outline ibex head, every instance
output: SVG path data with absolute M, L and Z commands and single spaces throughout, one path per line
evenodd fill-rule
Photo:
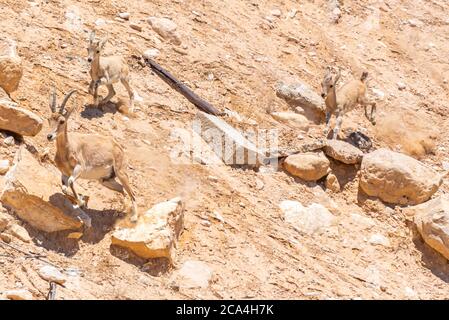
M 332 75 L 332 67 L 328 66 L 326 69 L 326 73 L 323 80 L 321 84 L 322 91 L 321 94 L 322 98 L 326 98 L 329 93 L 329 91 L 335 89 L 337 83 L 341 75 L 341 72 L 339 68 L 338 71 L 336 75 Z
M 88 62 L 91 63 L 95 58 L 95 57 L 100 55 L 108 39 L 108 37 L 106 37 L 100 40 L 96 40 L 95 37 L 95 31 L 92 31 L 89 38 L 89 45 L 87 49 L 88 53 Z
M 51 116 L 48 120 L 51 130 L 47 137 L 48 140 L 51 141 L 55 140 L 60 133 L 64 132 L 66 126 L 66 122 L 69 117 L 75 109 L 75 106 L 66 111 L 65 107 L 69 99 L 77 90 L 72 90 L 68 93 L 67 93 L 58 109 L 57 108 L 57 100 L 56 91 L 54 87 L 52 93 L 50 97 L 50 108 L 52 112 Z

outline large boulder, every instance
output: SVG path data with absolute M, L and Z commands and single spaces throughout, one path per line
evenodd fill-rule
M 149 17 L 147 20 L 148 22 L 151 26 L 154 31 L 159 34 L 162 38 L 167 39 L 178 45 L 182 43 L 181 42 L 179 35 L 177 33 L 177 25 L 171 20 L 167 18 L 162 17 Z
M 0 39 L 0 87 L 2 88 L 9 94 L 13 92 L 18 88 L 23 73 L 21 58 L 17 55 L 15 42 L 11 40 L 6 40 Z
M 294 108 L 299 107 L 303 109 L 305 114 L 309 114 L 319 118 L 323 118 L 325 110 L 324 103 L 323 99 L 313 90 L 307 85 L 301 82 L 297 82 L 294 84 L 286 84 L 280 81 L 276 86 L 276 92 L 277 96 L 283 99 L 288 103 L 290 107 Z
M 40 132 L 43 124 L 43 120 L 37 115 L 30 111 L 20 107 L 18 105 L 7 98 L 0 98 L 0 129 L 5 130 L 11 131 L 24 136 L 34 136 Z M 1 87 L 0 91 L 2 91 Z
M 360 163 L 363 157 L 363 153 L 361 150 L 346 142 L 334 139 L 330 140 L 327 140 L 326 147 L 325 145 L 324 151 L 326 155 L 334 159 L 347 164 L 353 164 Z
M 4 205 L 13 209 L 17 216 L 28 223 L 35 228 L 47 232 L 51 232 L 74 229 L 78 229 L 83 225 L 77 218 L 71 202 L 61 193 L 60 176 L 56 170 L 50 170 L 41 165 L 26 148 L 20 148 L 14 161 L 14 165 L 7 173 L 6 178 L 5 187 L 1 195 L 1 200 Z
M 330 172 L 330 162 L 325 156 L 323 152 L 314 153 L 313 151 L 309 153 L 301 153 L 289 156 L 285 160 L 283 165 L 285 170 L 292 175 L 298 177 L 303 180 L 308 181 L 315 181 L 320 179 L 326 175 Z
M 427 201 L 438 189 L 442 182 L 442 177 L 432 169 L 427 167 L 419 161 L 409 156 L 388 150 L 383 148 L 364 156 L 361 167 L 360 176 L 360 187 L 367 195 L 377 197 L 386 202 L 395 204 L 406 205 L 415 205 Z
M 116 230 L 112 236 L 112 244 L 131 250 L 138 256 L 146 259 L 159 258 L 167 258 L 171 263 L 174 259 L 174 249 L 177 241 L 183 229 L 184 206 L 182 202 L 181 198 L 175 198 L 171 200 L 157 204 L 145 213 L 138 221 L 136 226 L 132 228 L 125 228 Z
M 444 195 L 427 202 L 404 210 L 407 215 L 414 216 L 414 221 L 419 232 L 427 244 L 441 254 L 447 259 L 449 260 L 449 195 Z
M 304 207 L 300 202 L 287 200 L 281 202 L 280 207 L 281 210 L 284 214 L 285 221 L 290 224 L 299 232 L 311 235 L 315 233 L 320 233 L 331 227 L 335 224 L 335 216 L 330 211 L 320 204 L 314 203 L 307 207 Z

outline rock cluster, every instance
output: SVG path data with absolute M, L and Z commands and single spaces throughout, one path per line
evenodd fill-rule
M 442 177 L 432 169 L 427 167 L 419 161 L 409 156 L 386 149 L 379 149 L 364 156 L 361 166 L 360 177 L 360 186 L 364 192 L 370 196 L 378 197 L 384 201 L 390 203 L 404 205 L 415 205 L 427 201 L 438 189 L 442 182 Z

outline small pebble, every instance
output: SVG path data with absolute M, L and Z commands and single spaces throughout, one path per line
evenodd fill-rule
M 276 17 L 280 17 L 282 13 L 281 10 L 277 9 L 274 9 L 270 11 L 270 15 Z
M 131 28 L 139 32 L 143 31 L 142 30 L 142 27 L 139 25 L 132 23 L 130 24 L 130 28 Z
M 398 89 L 401 90 L 401 91 L 406 89 L 406 85 L 402 82 L 398 82 L 397 85 Z
M 125 20 L 129 20 L 130 16 L 130 13 L 126 12 L 122 12 L 118 14 L 118 18 L 119 16 L 120 18 Z
M 4 144 L 10 146 L 14 145 L 15 144 L 15 140 L 14 137 L 10 136 L 4 139 Z

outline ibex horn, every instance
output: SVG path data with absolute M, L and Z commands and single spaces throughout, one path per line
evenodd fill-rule
M 56 112 L 56 104 L 57 100 L 56 102 L 57 97 L 56 94 L 56 90 L 54 86 L 53 85 L 53 89 L 52 92 L 50 96 L 50 106 L 51 110 L 53 113 Z
M 60 107 L 59 112 L 61 114 L 63 113 L 65 106 L 72 94 L 76 92 L 78 90 L 74 89 L 72 90 L 68 93 L 66 95 L 64 98 L 64 99 Z

